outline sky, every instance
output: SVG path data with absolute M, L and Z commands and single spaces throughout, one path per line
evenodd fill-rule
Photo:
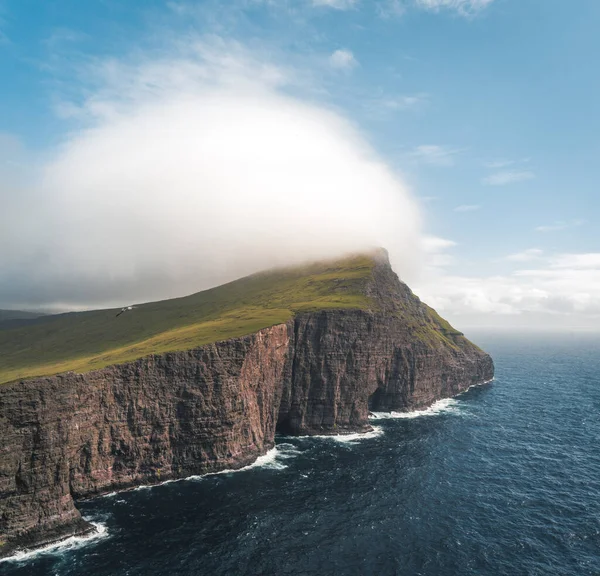
M 380 245 L 387 247 L 395 270 L 419 296 L 460 328 L 596 329 L 600 326 L 599 131 L 600 78 L 595 72 L 600 39 L 596 31 L 600 8 L 596 0 L 347 0 L 234 0 L 230 2 L 171 0 L 0 0 L 0 308 L 61 310 L 120 305 L 190 293 L 268 267 Z

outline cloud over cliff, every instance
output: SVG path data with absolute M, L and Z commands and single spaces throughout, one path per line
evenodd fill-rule
M 0 187 L 4 209 L 0 218 L 0 242 L 12 248 L 0 254 L 0 307 L 82 307 L 118 304 L 187 294 L 271 266 L 302 261 L 380 245 L 388 247 L 395 269 L 409 279 L 418 261 L 419 213 L 405 185 L 384 163 L 348 119 L 306 97 L 294 96 L 294 72 L 270 64 L 239 47 L 218 40 L 208 43 L 190 42 L 171 55 L 126 61 L 99 61 L 87 69 L 85 96 L 61 104 L 58 111 L 77 126 L 26 183 Z

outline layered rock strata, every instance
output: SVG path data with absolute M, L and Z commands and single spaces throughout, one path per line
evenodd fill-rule
M 0 556 L 10 555 L 17 548 L 38 546 L 70 535 L 88 532 L 94 528 L 82 519 L 74 503 L 79 499 L 133 486 L 245 466 L 274 446 L 275 431 L 291 434 L 334 434 L 369 430 L 368 411 L 406 411 L 424 408 L 439 399 L 452 396 L 493 377 L 492 359 L 449 326 L 402 284 L 385 261 L 376 264 L 367 293 L 373 303 L 372 310 L 327 310 L 304 313 L 287 322 L 244 337 L 211 344 L 193 350 L 146 357 L 136 361 L 83 374 L 70 373 L 0 386 Z

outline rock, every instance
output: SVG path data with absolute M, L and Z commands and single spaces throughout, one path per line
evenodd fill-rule
M 0 556 L 10 555 L 16 548 L 31 547 L 95 529 L 82 519 L 75 505 L 76 500 L 131 487 L 247 465 L 274 446 L 275 429 L 291 434 L 334 434 L 369 431 L 368 411 L 408 411 L 422 408 L 494 377 L 491 358 L 446 324 L 397 278 L 384 258 L 376 267 L 368 293 L 374 303 L 372 310 L 326 310 L 300 314 L 288 322 L 246 336 L 189 350 L 145 357 L 134 362 L 82 374 L 70 373 L 0 386 Z

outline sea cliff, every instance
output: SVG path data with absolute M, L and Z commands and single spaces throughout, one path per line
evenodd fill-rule
M 369 431 L 368 411 L 407 411 L 423 408 L 442 398 L 449 397 L 494 377 L 492 359 L 425 305 L 396 276 L 385 259 L 377 260 L 365 291 L 372 305 L 364 309 L 333 309 L 302 312 L 287 321 L 244 336 L 200 346 L 190 350 L 151 355 L 130 362 L 80 374 L 68 373 L 9 383 L 0 387 L 0 557 L 10 555 L 17 548 L 32 547 L 94 529 L 80 517 L 75 501 L 111 491 L 247 465 L 274 446 L 275 431 L 291 434 L 332 434 Z

